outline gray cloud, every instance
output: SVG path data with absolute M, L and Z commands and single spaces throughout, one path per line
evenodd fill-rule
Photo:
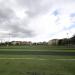
M 13 16 L 13 11 L 11 9 L 7 8 L 0 8 L 0 22 L 4 22 L 10 20 Z
M 0 0 L 0 32 L 2 31 L 6 31 L 8 32 L 4 34 L 6 34 L 5 37 L 9 37 L 8 36 L 10 32 L 11 37 L 15 37 L 18 38 L 16 37 L 20 38 L 24 38 L 29 37 L 29 38 L 34 37 L 34 38 L 38 36 L 36 36 L 37 34 L 40 38 L 41 39 L 42 39 L 40 35 L 42 35 L 42 31 L 44 27 L 43 25 L 49 24 L 48 23 L 47 19 L 46 21 L 47 17 L 45 20 L 45 24 L 42 22 L 40 21 L 44 21 L 42 19 L 42 16 L 44 16 L 44 19 L 46 15 L 50 13 L 50 15 L 49 17 L 53 17 L 51 15 L 53 15 L 57 17 L 56 21 L 54 22 L 56 23 L 60 23 L 58 22 L 59 20 L 61 15 L 59 16 L 60 13 L 59 10 L 56 9 L 61 9 L 63 6 L 63 10 L 62 8 L 63 12 L 65 7 L 65 11 L 67 7 L 67 4 L 71 4 L 71 1 L 73 0 L 65 0 L 67 1 L 63 0 Z M 75 15 L 75 14 L 71 14 L 70 18 L 71 17 L 74 17 Z M 47 30 L 52 30 L 51 27 L 53 28 L 54 27 L 50 25 L 52 24 L 47 25 L 49 26 L 49 25 L 51 26 L 50 29 Z M 53 21 L 49 23 L 51 23 L 54 24 Z M 43 33 L 44 35 L 48 35 L 45 33 Z M 53 29 L 56 31 L 57 31 L 57 29 Z M 62 27 L 58 26 L 60 27 L 58 30 Z M 50 32 L 52 31 L 48 31 L 48 33 Z M 39 24 L 38 25 L 38 26 L 35 25 Z M 33 21 L 35 20 L 36 22 Z M 39 22 L 41 23 L 36 23 Z M 30 26 L 31 28 L 28 27 Z M 24 18 L 23 16 L 24 14 Z
M 24 27 L 21 27 L 21 25 L 12 25 L 7 28 L 10 29 L 11 32 L 10 33 L 12 37 L 30 37 L 34 36 L 33 33 L 33 31 Z
M 12 37 L 31 37 L 34 36 L 34 34 L 32 30 L 28 28 L 28 22 L 25 21 L 24 23 L 22 23 L 23 21 L 22 21 L 17 17 L 14 11 L 11 7 L 5 6 L 4 4 L 6 4 L 5 1 L 4 2 L 2 2 L 2 4 L 0 3 L 1 5 L 0 5 L 0 31 L 8 31 L 8 34 L 10 33 L 10 34 L 12 34 Z M 3 4 L 4 3 L 4 4 Z M 3 5 L 2 4 L 3 4 Z M 3 5 L 4 5 L 4 6 Z M 6 37 L 7 37 L 7 36 Z
M 58 10 L 55 10 L 55 12 L 54 10 L 52 14 L 55 16 L 61 15 L 60 14 Z
M 35 16 L 44 14 L 50 10 L 51 6 L 52 5 L 50 0 L 17 0 L 18 3 L 25 8 L 27 8 L 27 12 L 24 13 L 26 13 L 30 16 L 28 17 L 35 17 Z
M 73 13 L 69 16 L 71 17 L 75 17 L 75 13 Z

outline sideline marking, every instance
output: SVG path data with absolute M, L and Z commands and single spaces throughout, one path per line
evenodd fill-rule
M 0 58 L 1 59 L 13 59 L 11 60 L 16 59 L 35 59 L 33 58 Z
M 34 60 L 47 60 L 49 59 L 45 59 L 35 58 L 0 58 L 1 59 L 7 59 L 12 60 L 17 59 L 24 60 L 26 59 L 31 60 L 29 59 Z
M 24 59 L 29 60 L 54 60 L 67 61 L 75 61 L 75 59 L 47 59 L 35 58 L 0 58 L 1 61 L 1 59 L 4 60 L 8 60 L 6 59 L 11 60 L 20 60 L 18 59 L 22 60 L 26 60 Z
M 75 59 L 55 59 L 58 60 L 64 60 L 69 61 L 67 60 L 71 61 L 75 61 Z

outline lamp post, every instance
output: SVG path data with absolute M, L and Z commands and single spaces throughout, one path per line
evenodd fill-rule
M 68 47 L 70 46 L 69 43 L 70 45 L 69 38 L 69 33 L 67 33 L 67 43 Z

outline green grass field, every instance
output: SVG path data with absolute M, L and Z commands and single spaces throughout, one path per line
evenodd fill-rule
M 75 56 L 61 56 L 55 55 L 57 56 L 53 55 L 12 55 L 0 54 L 0 75 L 75 75 Z M 75 51 L 74 47 L 72 50 L 72 48 L 68 49 L 70 48 L 60 47 L 56 47 L 52 48 L 54 47 L 40 46 L 42 47 L 36 46 L 38 47 L 34 46 L 32 47 L 26 46 L 28 47 L 20 46 L 21 47 L 17 46 L 14 47 L 12 46 L 9 47 L 0 47 L 0 51 L 4 50 L 5 51 L 10 51 L 8 50 L 12 51 L 15 50 L 13 51 L 17 50 L 15 51 L 20 51 L 24 50 L 22 51 L 26 50 L 31 51 L 37 50 L 35 51 L 41 50 L 39 51 L 47 50 L 51 50 L 52 52 L 52 50 L 56 51 L 54 50 L 58 51 L 60 50 L 63 51 L 67 51 L 72 52 L 70 51 Z
M 7 55 L 0 55 L 0 75 L 75 75 L 75 57 L 73 56 L 69 57 L 71 56 L 65 56 L 67 57 L 63 56 L 58 57 L 60 56 L 35 56 L 31 55 L 33 56 L 27 55 L 20 55 L 22 56 L 17 55 L 13 56 L 11 55 L 5 56 Z
M 70 53 L 70 51 L 74 52 L 73 51 L 75 52 L 75 48 L 67 46 L 50 46 L 46 45 L 48 46 L 44 45 L 46 46 L 38 45 L 40 46 L 0 46 L 0 52 L 1 50 L 4 51 L 66 51 L 64 52 L 69 51 Z

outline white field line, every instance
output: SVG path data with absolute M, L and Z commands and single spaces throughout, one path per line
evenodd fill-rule
M 0 60 L 3 59 L 7 59 L 12 60 L 16 59 L 17 61 L 17 59 L 22 60 L 28 59 L 29 60 L 47 60 L 49 59 L 45 59 L 37 58 L 0 58 Z
M 0 58 L 1 59 L 7 59 L 11 60 L 16 59 L 35 59 L 33 58 Z
M 66 60 L 71 61 L 75 61 L 75 59 L 48 59 L 36 58 L 0 58 L 1 61 L 2 59 L 5 60 L 56 60 L 65 61 L 63 60 L 68 61 Z
M 62 60 L 69 61 L 75 61 L 75 59 L 55 59 L 57 60 L 61 60 L 64 61 Z

